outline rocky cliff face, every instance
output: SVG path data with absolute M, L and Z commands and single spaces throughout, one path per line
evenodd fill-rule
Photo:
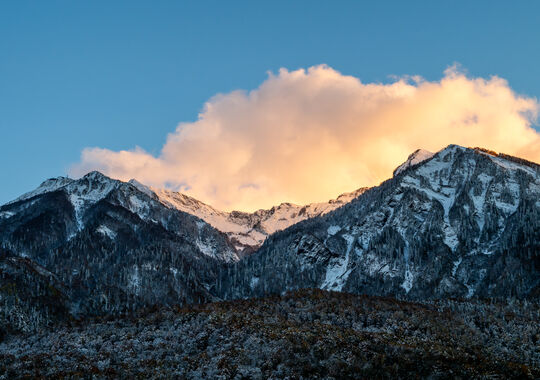
M 352 202 L 325 216 L 310 219 L 271 236 L 257 253 L 230 268 L 224 279 L 221 296 L 228 298 L 256 296 L 304 287 L 383 295 L 390 295 L 420 299 L 444 297 L 538 297 L 540 280 L 540 165 L 479 149 L 471 149 L 452 145 L 434 155 L 398 170 L 393 178 L 367 191 Z

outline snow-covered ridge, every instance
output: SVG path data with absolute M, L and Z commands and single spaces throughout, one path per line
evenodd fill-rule
M 60 190 L 65 189 L 68 194 L 74 194 L 78 197 L 81 197 L 89 201 L 97 201 L 103 198 L 116 186 L 122 182 L 108 177 L 97 171 L 93 171 L 76 180 L 62 176 L 48 179 L 43 182 L 35 189 L 5 204 L 11 204 L 22 201 L 44 194 Z
M 195 215 L 222 232 L 226 233 L 240 255 L 249 253 L 261 246 L 268 236 L 306 219 L 323 215 L 348 203 L 362 194 L 367 188 L 361 188 L 354 192 L 343 194 L 333 200 L 301 206 L 286 202 L 267 210 L 260 210 L 250 213 L 236 211 L 230 212 L 223 212 L 184 194 L 162 189 L 149 188 L 139 184 L 155 194 L 159 201 L 169 207 Z M 453 252 L 457 249 L 459 242 L 457 232 L 450 219 L 450 211 L 456 202 L 457 192 L 463 181 L 473 180 L 472 176 L 476 165 L 474 160 L 459 161 L 462 167 L 458 169 L 452 168 L 457 157 L 467 153 L 486 154 L 481 150 L 467 148 L 455 145 L 450 145 L 441 151 L 434 153 L 419 149 L 409 156 L 406 162 L 397 168 L 393 175 L 405 174 L 400 181 L 400 188 L 412 188 L 423 193 L 429 200 L 441 204 L 443 212 L 442 229 L 444 242 Z M 494 205 L 504 215 L 508 216 L 515 211 L 520 201 L 520 194 L 514 174 L 516 169 L 524 171 L 536 178 L 535 184 L 540 188 L 540 166 L 510 156 L 487 154 L 490 160 L 496 163 L 506 178 L 505 184 L 493 184 L 491 176 L 481 175 L 477 178 L 475 190 L 469 194 L 471 201 L 470 212 L 475 214 L 479 228 L 483 229 L 485 216 L 484 211 L 488 203 Z M 414 271 L 410 270 L 404 289 L 410 289 L 414 280 Z M 335 265 L 336 271 L 347 273 L 344 258 Z M 340 234 L 339 227 L 331 229 L 328 234 Z M 460 174 L 454 178 L 448 174 L 455 170 Z M 365 236 L 359 236 L 358 240 L 366 245 Z M 431 208 L 432 204 L 427 203 L 421 207 Z M 396 195 L 396 202 L 399 202 L 399 195 Z M 335 277 L 329 276 L 328 287 L 331 279 Z M 409 173 L 402 173 L 410 168 Z
M 29 199 L 35 196 L 58 190 L 73 182 L 74 180 L 70 178 L 64 177 L 59 177 L 53 178 L 48 179 L 43 182 L 35 189 L 22 195 L 6 204 L 10 204 Z
M 132 179 L 127 182 L 132 185 L 140 191 L 152 198 L 157 199 L 156 194 L 147 186 L 141 183 L 135 179 Z
M 521 170 L 526 172 L 536 177 L 540 172 L 540 165 L 536 163 L 520 158 L 496 152 L 482 148 L 476 147 L 468 149 L 473 149 L 476 153 L 484 155 L 488 157 L 495 163 L 503 168 L 513 170 Z
M 110 178 L 97 171 L 93 171 L 78 179 L 77 180 L 65 177 L 52 178 L 45 181 L 34 190 L 26 193 L 5 205 L 9 205 L 28 200 L 41 195 L 62 190 L 67 194 L 70 202 L 74 209 L 79 230 L 83 227 L 82 216 L 85 210 L 92 205 L 104 198 L 113 190 L 121 186 L 123 182 L 116 180 Z
M 304 206 L 288 203 L 284 203 L 266 210 L 262 209 L 251 213 L 238 211 L 224 212 L 184 194 L 168 190 L 149 187 L 134 179 L 126 183 L 121 181 L 112 179 L 95 170 L 76 180 L 64 177 L 59 177 L 46 180 L 36 189 L 23 195 L 9 204 L 27 200 L 40 195 L 61 190 L 65 191 L 74 208 L 79 230 L 83 228 L 83 222 L 82 217 L 87 209 L 106 197 L 111 191 L 127 186 L 136 192 L 129 192 L 125 206 L 145 220 L 148 199 L 144 200 L 145 196 L 159 202 L 169 208 L 181 211 L 196 216 L 218 230 L 226 234 L 239 254 L 247 254 L 252 252 L 262 245 L 269 235 L 306 219 L 326 214 L 348 203 L 363 193 L 366 189 L 362 188 L 352 192 L 343 194 L 334 199 L 327 202 L 314 203 Z M 0 217 L 5 218 L 11 217 L 14 213 L 3 212 Z M 99 232 L 110 236 L 103 228 Z
M 362 188 L 352 192 L 343 194 L 334 199 L 327 202 L 314 203 L 303 206 L 288 203 L 284 203 L 267 210 L 262 209 L 251 213 L 237 211 L 223 212 L 184 194 L 168 190 L 145 187 L 151 190 L 164 205 L 197 216 L 215 228 L 227 234 L 229 238 L 239 252 L 249 253 L 261 246 L 268 236 L 306 219 L 325 214 L 338 208 L 351 201 L 363 193 L 368 188 Z
M 147 187 L 134 180 L 128 183 L 110 178 L 95 170 L 76 180 L 62 177 L 48 180 L 35 190 L 6 205 L 0 207 L 0 223 L 13 218 L 18 223 L 25 223 L 33 215 L 26 210 L 35 210 L 39 213 L 48 213 L 50 205 L 57 206 L 66 222 L 56 227 L 65 233 L 66 242 L 78 237 L 80 232 L 91 227 L 93 232 L 117 243 L 124 239 L 119 232 L 123 223 L 135 231 L 141 225 L 159 225 L 169 232 L 184 236 L 189 235 L 186 239 L 196 246 L 202 254 L 228 262 L 239 260 L 237 253 L 222 234 L 203 221 L 168 208 L 158 200 L 157 195 Z M 122 208 L 138 216 L 142 223 L 136 222 L 131 218 L 125 218 L 126 213 L 104 212 L 107 216 L 103 219 L 102 210 L 109 210 Z M 44 198 L 48 193 L 58 193 L 59 197 Z M 98 209 L 93 208 L 105 199 Z M 96 214 L 91 210 L 101 210 Z
M 433 157 L 435 153 L 422 149 L 418 149 L 410 155 L 405 162 L 399 166 L 394 170 L 393 175 L 395 176 L 399 174 L 410 167 L 416 165 L 429 159 Z

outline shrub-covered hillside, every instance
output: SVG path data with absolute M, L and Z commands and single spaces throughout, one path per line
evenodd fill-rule
M 95 375 L 99 378 L 212 378 L 216 379 L 299 378 L 500 378 L 540 378 L 540 338 L 538 326 L 540 311 L 537 305 L 522 303 L 506 305 L 480 302 L 450 301 L 428 304 L 405 302 L 389 298 L 361 296 L 317 290 L 301 290 L 280 297 L 213 303 L 185 308 L 152 310 L 131 318 L 77 322 L 50 331 L 32 335 L 8 337 L 0 346 L 0 376 L 4 378 L 31 377 L 75 378 Z

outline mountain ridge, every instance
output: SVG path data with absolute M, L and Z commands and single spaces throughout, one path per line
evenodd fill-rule
M 253 252 L 260 247 L 268 236 L 303 220 L 322 215 L 334 210 L 349 202 L 363 193 L 368 188 L 360 188 L 352 192 L 341 194 L 337 198 L 324 202 L 313 203 L 302 206 L 286 202 L 268 209 L 262 209 L 252 212 L 233 211 L 229 212 L 220 211 L 187 195 L 172 191 L 147 187 L 150 191 L 154 192 L 162 203 L 179 210 L 198 216 L 217 229 L 227 234 L 239 252 L 245 255 Z
M 287 202 L 282 203 L 269 209 L 262 209 L 252 212 L 234 211 L 228 212 L 222 211 L 183 193 L 147 186 L 135 179 L 124 182 L 110 178 L 98 171 L 92 171 L 77 180 L 66 177 L 59 177 L 47 179 L 36 188 L 7 203 L 7 205 L 27 200 L 43 194 L 56 191 L 74 184 L 78 181 L 88 178 L 97 179 L 109 179 L 113 187 L 125 183 L 130 184 L 151 198 L 160 202 L 166 206 L 198 217 L 227 235 L 240 256 L 252 253 L 261 246 L 265 239 L 274 232 L 284 229 L 300 221 L 327 213 L 347 203 L 364 192 L 368 188 L 360 188 L 351 192 L 344 193 L 326 202 L 318 202 L 305 205 L 298 205 Z M 71 201 L 82 207 L 85 199 L 80 199 L 75 195 Z M 107 189 L 103 189 L 103 194 L 94 193 L 94 198 L 105 197 L 108 193 Z

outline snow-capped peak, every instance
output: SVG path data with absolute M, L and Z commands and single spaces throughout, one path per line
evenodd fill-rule
M 93 181 L 101 181 L 99 182 L 106 181 L 114 181 L 109 177 L 98 171 L 91 171 L 80 178 L 83 179 L 87 179 Z
M 423 149 L 418 149 L 409 155 L 408 159 L 394 170 L 393 175 L 396 176 L 410 167 L 420 163 L 429 159 L 433 157 L 434 153 Z
M 97 171 L 94 171 L 89 173 L 77 180 L 73 181 L 65 188 L 68 194 L 83 197 L 89 201 L 97 201 L 108 195 L 110 191 L 116 188 L 122 184 L 122 182 L 117 180 L 112 179 Z
M 61 177 L 52 178 L 48 179 L 43 182 L 35 189 L 22 195 L 14 200 L 7 203 L 10 204 L 29 199 L 38 195 L 44 194 L 58 190 L 73 182 L 74 180 L 69 178 L 60 176 Z

